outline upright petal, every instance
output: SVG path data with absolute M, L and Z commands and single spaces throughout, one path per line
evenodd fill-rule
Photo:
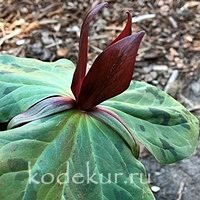
M 88 46 L 88 40 L 89 24 L 93 19 L 100 9 L 104 7 L 107 3 L 103 3 L 96 5 L 94 8 L 90 9 L 86 15 L 86 16 L 82 25 L 81 30 L 79 45 L 79 52 L 77 65 L 74 74 L 71 87 L 73 93 L 76 99 L 78 99 L 78 97 L 82 83 L 86 73 L 87 62 Z
M 90 109 L 102 102 L 121 93 L 128 88 L 133 74 L 135 61 L 138 49 L 141 41 L 145 33 L 142 31 L 135 34 L 124 38 L 110 46 L 103 52 L 96 59 L 88 73 L 83 82 L 78 101 L 79 107 L 84 110 Z
M 125 12 L 127 13 L 127 22 L 125 28 L 123 30 L 114 41 L 113 41 L 107 46 L 110 46 L 120 40 L 123 39 L 123 38 L 128 36 L 131 35 L 132 31 L 132 18 L 130 13 L 129 12 Z

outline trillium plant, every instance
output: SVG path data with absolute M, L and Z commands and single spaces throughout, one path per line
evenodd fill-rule
M 28 58 L 19 58 L 7 55 L 0 55 L 0 199 L 5 200 L 65 200 L 107 200 L 123 199 L 128 200 L 150 200 L 155 199 L 148 185 L 148 178 L 144 167 L 138 159 L 140 144 L 144 145 L 152 154 L 158 162 L 163 164 L 175 162 L 191 155 L 196 147 L 198 136 L 198 120 L 184 107 L 170 96 L 155 87 L 143 82 L 131 81 L 137 52 L 141 41 L 144 35 L 143 31 L 135 34 L 131 34 L 131 15 L 127 11 L 127 22 L 125 27 L 116 39 L 108 45 L 102 53 L 98 56 L 89 70 L 87 68 L 88 39 L 89 25 L 93 18 L 107 3 L 100 3 L 87 12 L 81 29 L 78 61 L 75 69 L 72 62 L 66 59 L 62 59 L 50 63 Z

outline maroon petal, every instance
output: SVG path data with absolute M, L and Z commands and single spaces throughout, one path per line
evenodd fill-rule
M 86 16 L 82 25 L 81 30 L 79 46 L 79 53 L 77 65 L 74 74 L 71 87 L 73 93 L 76 99 L 78 99 L 78 97 L 82 83 L 86 73 L 87 62 L 88 46 L 88 40 L 89 24 L 93 19 L 100 9 L 104 7 L 107 3 L 103 3 L 96 5 L 94 8 L 90 9 L 86 15 Z
M 68 110 L 73 108 L 75 104 L 75 102 L 73 99 L 65 97 L 57 96 L 52 96 L 54 97 L 49 97 L 38 102 L 31 107 L 25 111 L 13 117 L 10 121 L 8 125 L 8 129 L 12 129 L 13 128 L 18 127 L 29 122 L 37 120 L 54 114 Z
M 102 102 L 121 93 L 126 90 L 129 86 L 132 76 L 134 68 L 135 61 L 138 49 L 141 41 L 145 33 L 142 31 L 136 34 L 126 37 L 110 46 L 98 56 L 88 73 L 83 82 L 78 101 L 79 107 L 84 110 L 90 109 Z
M 128 11 L 127 14 L 127 22 L 125 27 L 118 37 L 107 46 L 109 46 L 124 38 L 125 37 L 129 36 L 130 34 L 131 36 L 132 30 L 132 18 L 130 13 Z

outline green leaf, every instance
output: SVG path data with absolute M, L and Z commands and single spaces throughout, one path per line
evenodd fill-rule
M 157 88 L 146 83 L 135 81 L 129 88 L 129 89 L 120 95 L 102 103 L 103 107 L 111 110 L 117 114 L 127 125 L 131 129 L 133 136 L 151 152 L 160 163 L 171 163 L 189 156 L 193 153 L 198 141 L 199 127 L 198 121 L 188 110 L 175 100 L 164 92 L 157 89 Z
M 65 199 L 76 200 L 81 199 L 85 200 L 104 199 L 125 199 L 136 200 L 140 199 L 151 200 L 154 198 L 148 186 L 145 170 L 143 166 L 133 155 L 129 147 L 117 131 L 123 131 L 118 127 L 113 128 L 97 120 L 84 112 L 74 110 L 70 110 L 30 122 L 18 128 L 0 132 L 0 199 L 9 200 L 23 199 L 28 200 L 34 199 L 43 200 Z M 113 127 L 117 122 L 111 120 Z
M 122 138 L 127 144 L 132 151 L 133 155 L 137 158 L 139 157 L 139 150 L 140 152 L 139 146 L 132 134 L 128 127 L 122 122 L 120 118 L 117 117 L 115 113 L 113 113 L 108 110 L 97 109 L 94 111 L 89 112 L 89 114 L 98 120 L 105 124 L 111 128 L 122 137 Z
M 72 62 L 66 59 L 62 59 L 52 63 L 39 61 L 35 59 L 19 58 L 7 55 L 0 55 L 0 88 L 1 86 L 0 95 L 0 123 L 9 121 L 13 117 L 18 114 L 24 111 L 30 107 L 34 104 L 41 100 L 51 96 L 63 96 L 72 97 L 72 94 L 70 88 L 72 77 L 73 72 L 75 68 Z
M 160 163 L 171 163 L 189 156 L 194 150 L 197 143 L 198 131 L 198 120 L 178 102 L 163 92 L 145 83 L 134 82 L 126 92 L 103 103 L 98 107 L 89 112 L 70 109 L 73 104 L 73 97 L 70 88 L 74 67 L 72 63 L 65 59 L 51 63 L 47 63 L 31 59 L 8 56 L 0 56 L 0 82 L 1 86 L 0 99 L 0 126 L 4 123 L 10 121 L 9 126 L 10 130 L 0 131 L 0 199 L 8 200 L 63 199 L 75 200 L 111 199 L 150 200 L 154 198 L 148 186 L 146 174 L 144 167 L 137 159 L 138 155 L 138 150 L 135 138 L 146 146 Z

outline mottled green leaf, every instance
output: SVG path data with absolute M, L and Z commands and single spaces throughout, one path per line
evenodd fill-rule
M 59 199 L 80 200 L 109 199 L 152 200 L 154 198 L 148 186 L 146 174 L 145 170 L 141 163 L 134 157 L 128 146 L 116 131 L 121 129 L 114 129 L 97 120 L 86 113 L 74 110 L 70 110 L 51 116 L 31 122 L 18 128 L 0 132 L 0 199 L 7 200 L 25 199 L 26 200 L 50 200 Z
M 165 93 L 145 83 L 134 82 L 126 92 L 103 103 L 98 107 L 88 112 L 73 109 L 69 110 L 74 105 L 70 103 L 72 95 L 70 88 L 74 67 L 72 63 L 65 59 L 51 63 L 47 63 L 31 59 L 16 58 L 11 56 L 0 56 L 0 126 L 5 127 L 10 120 L 9 130 L 0 127 L 0 142 L 0 199 L 7 200 L 63 199 L 75 200 L 112 199 L 149 200 L 154 199 L 146 181 L 146 173 L 142 164 L 137 160 L 138 150 L 135 139 L 144 144 L 161 163 L 170 163 L 188 156 L 194 151 L 197 142 L 198 132 L 198 120 L 180 104 Z
M 74 69 L 73 63 L 66 59 L 62 59 L 52 63 L 39 61 L 35 59 L 19 58 L 7 55 L 1 55 L 0 58 L 0 123 L 9 121 L 12 117 L 24 111 L 34 104 L 41 100 L 51 96 L 72 96 L 70 86 Z
M 184 107 L 174 99 L 162 91 L 159 90 L 155 87 L 143 82 L 139 82 L 135 81 L 129 88 L 129 89 L 120 95 L 105 102 L 102 105 L 119 115 L 131 130 L 135 138 L 145 146 L 155 157 L 160 163 L 171 163 L 184 158 L 192 154 L 196 146 L 199 132 L 199 127 L 198 120 Z

